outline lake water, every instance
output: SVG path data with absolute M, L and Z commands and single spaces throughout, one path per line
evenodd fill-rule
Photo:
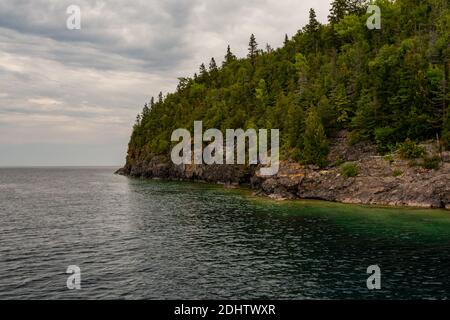
M 450 292 L 450 213 L 445 211 L 371 208 L 310 201 L 280 202 L 254 197 L 246 190 L 232 190 L 206 184 L 135 180 L 113 174 L 115 168 L 13 168 L 0 170 L 0 299 L 70 299 L 74 298 L 101 299 L 220 299 L 268 298 L 275 299 L 392 299 L 449 299 Z M 382 290 L 368 291 L 366 268 L 371 265 L 380 265 Z M 81 290 L 68 290 L 66 269 L 70 264 L 81 267 Z

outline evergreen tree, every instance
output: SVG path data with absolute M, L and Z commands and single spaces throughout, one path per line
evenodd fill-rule
M 249 52 L 248 56 L 250 59 L 252 63 L 252 65 L 254 65 L 255 59 L 258 52 L 256 39 L 254 34 L 251 34 L 249 44 Z
M 154 97 L 151 97 L 150 102 L 150 110 L 152 110 L 155 104 L 155 100 Z
M 267 98 L 268 96 L 266 83 L 264 79 L 261 79 L 259 82 L 257 87 L 255 91 L 256 91 L 256 97 L 257 101 L 260 101 L 262 105 L 265 105 L 267 102 Z
M 212 72 L 216 72 L 218 70 L 216 62 L 214 58 L 215 57 L 211 58 L 211 60 L 209 66 L 209 71 Z
M 342 19 L 343 19 L 345 15 L 349 13 L 349 10 L 351 6 L 351 1 L 347 0 L 334 0 L 331 5 L 330 13 L 328 17 L 329 22 L 333 24 L 339 23 L 338 22 Z
M 303 159 L 306 164 L 314 164 L 322 167 L 326 165 L 326 158 L 329 152 L 328 143 L 324 128 L 321 120 L 316 109 L 315 108 L 311 108 L 307 116 L 305 123 L 305 132 L 303 138 L 304 142 L 303 155 Z
M 203 62 L 200 66 L 199 71 L 199 75 L 197 79 L 198 82 L 203 83 L 207 83 L 209 79 L 209 74 L 207 69 L 204 63 Z
M 320 24 L 317 20 L 316 14 L 314 9 L 311 8 L 309 14 L 309 20 L 308 24 L 304 27 L 306 41 L 307 43 L 306 45 L 308 49 L 313 51 L 316 52 L 318 51 L 320 35 L 319 32 L 320 28 Z
M 295 67 L 298 73 L 298 90 L 299 94 L 303 94 L 307 87 L 308 83 L 308 77 L 309 67 L 308 62 L 306 58 L 303 54 L 299 53 L 295 55 Z
M 369 91 L 365 90 L 362 94 L 358 101 L 357 106 L 357 110 L 354 117 L 353 116 L 351 126 L 356 130 L 353 135 L 353 142 L 356 142 L 360 140 L 367 140 L 373 138 L 375 129 L 377 124 L 377 111 L 378 107 L 376 102 L 373 96 Z
M 208 72 L 204 63 L 203 63 L 200 65 L 199 72 L 200 77 L 203 77 L 207 75 L 208 73 Z
M 291 102 L 288 107 L 287 112 L 286 121 L 284 126 L 285 128 L 286 142 L 289 148 L 294 148 L 298 150 L 303 142 L 302 139 L 303 119 L 304 119 L 302 110 L 299 105 L 293 102 L 293 99 L 290 99 Z M 299 158 L 295 160 L 300 160 Z
M 211 60 L 209 66 L 209 81 L 211 86 L 214 87 L 218 86 L 219 82 L 219 70 L 217 66 L 216 62 L 214 58 L 211 58 Z
M 320 26 L 320 23 L 318 22 L 315 10 L 312 8 L 311 7 L 309 14 L 309 21 L 307 25 L 305 27 L 305 31 L 311 34 L 312 34 L 318 31 Z
M 345 85 L 340 84 L 336 86 L 332 93 L 332 102 L 336 110 L 337 120 L 336 118 L 337 123 L 343 126 L 349 122 L 351 114 L 351 107 L 350 102 L 347 95 Z
M 147 103 L 144 105 L 144 107 L 142 113 L 142 117 L 143 119 L 148 115 L 150 110 Z
M 227 52 L 225 56 L 225 64 L 228 64 L 236 60 L 236 56 L 231 52 L 230 45 L 228 45 L 227 48 Z
M 326 97 L 328 96 L 323 95 L 318 102 L 317 111 L 321 119 L 324 126 L 326 133 L 330 132 L 331 133 L 336 127 L 336 112 L 332 105 L 331 106 L 330 100 Z

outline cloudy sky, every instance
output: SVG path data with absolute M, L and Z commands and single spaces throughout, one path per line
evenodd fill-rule
M 161 91 L 165 93 L 175 89 L 179 77 L 194 74 L 202 62 L 208 62 L 212 56 L 221 61 L 228 43 L 239 58 L 246 54 L 249 35 L 254 32 L 260 45 L 268 43 L 275 47 L 281 46 L 285 33 L 291 36 L 307 22 L 309 7 L 315 8 L 320 21 L 326 22 L 330 0 L 140 0 L 131 1 L 111 0 L 106 1 L 84 0 L 0 0 L 0 166 L 87 165 L 119 165 L 124 164 L 128 141 L 136 114 L 142 109 L 144 103 Z M 73 4 L 81 8 L 81 30 L 67 30 L 67 7 Z

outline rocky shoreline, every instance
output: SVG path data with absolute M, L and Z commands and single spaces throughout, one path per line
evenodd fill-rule
M 249 185 L 256 194 L 268 196 L 275 199 L 315 199 L 345 203 L 396 206 L 404 206 L 428 208 L 441 208 L 450 209 L 450 152 L 443 153 L 440 168 L 436 170 L 425 169 L 419 166 L 411 166 L 409 162 L 396 157 L 389 158 L 377 155 L 373 147 L 369 145 L 358 145 L 342 147 L 343 143 L 336 141 L 331 147 L 329 161 L 336 163 L 325 170 L 312 166 L 304 166 L 297 163 L 286 161 L 281 162 L 278 174 L 270 177 L 260 176 L 258 166 L 224 165 L 174 165 L 169 158 L 162 156 L 149 157 L 145 160 L 137 160 L 126 164 L 124 168 L 118 170 L 118 174 L 140 178 L 157 178 L 171 180 L 201 181 L 229 185 Z M 342 174 L 337 163 L 343 161 L 352 161 L 358 169 L 357 175 L 353 177 L 347 177 Z
M 443 208 L 450 209 L 450 167 L 449 163 L 444 163 L 445 168 L 431 172 L 414 168 L 397 177 L 392 176 L 392 168 L 382 163 L 386 161 L 381 157 L 358 162 L 358 166 L 366 168 L 368 172 L 354 177 L 347 178 L 340 174 L 337 168 L 322 170 L 304 166 L 294 163 L 283 162 L 277 175 L 272 177 L 262 177 L 256 168 L 237 166 L 230 167 L 224 166 L 175 166 L 167 162 L 152 161 L 121 169 L 116 173 L 138 178 L 157 178 L 169 180 L 192 181 L 200 181 L 230 185 L 249 185 L 258 195 L 265 195 L 278 200 L 289 199 L 314 199 L 346 203 L 433 208 Z

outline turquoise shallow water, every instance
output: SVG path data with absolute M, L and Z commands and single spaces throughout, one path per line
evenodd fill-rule
M 278 202 L 253 196 L 246 190 L 232 190 L 205 184 L 134 180 L 112 174 L 114 168 L 22 168 L 0 170 L 0 298 L 70 299 L 75 298 L 100 299 L 114 298 L 137 299 L 213 299 L 262 298 L 285 299 L 393 299 L 449 299 L 450 293 L 450 213 L 446 211 L 362 207 L 312 201 Z M 81 290 L 67 290 L 65 271 L 70 264 L 81 267 Z M 380 265 L 382 289 L 375 292 L 366 288 L 367 266 Z

